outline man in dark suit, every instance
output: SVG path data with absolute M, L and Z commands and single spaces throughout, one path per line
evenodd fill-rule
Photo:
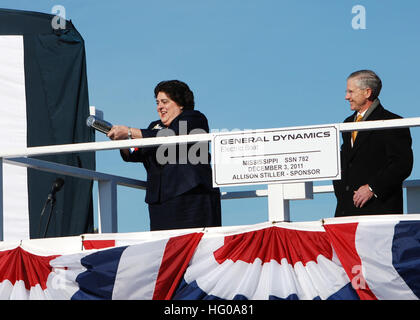
M 354 132 L 343 132 L 342 136 L 343 142 L 341 149 L 341 167 L 342 173 L 341 180 L 334 181 L 334 191 L 337 198 L 336 217 L 345 216 L 381 214 L 403 214 L 403 202 L 402 183 L 410 175 L 413 164 L 413 155 L 411 147 L 412 142 L 409 128 L 402 129 L 390 129 Z M 350 107 L 354 112 L 350 117 L 346 118 L 344 122 L 397 119 L 401 117 L 383 108 L 378 98 L 382 85 L 380 78 L 371 70 L 363 70 L 352 73 L 347 79 L 347 87 L 345 99 L 349 101 Z

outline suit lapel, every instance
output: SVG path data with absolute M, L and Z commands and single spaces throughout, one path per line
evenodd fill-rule
M 356 153 L 359 148 L 367 141 L 369 136 L 372 134 L 372 131 L 359 131 L 356 138 L 354 145 L 353 143 L 352 153 Z
M 348 155 L 350 155 L 352 152 L 351 139 L 351 132 L 343 132 L 342 135 L 343 140 L 343 144 L 342 148 L 344 153 Z M 354 116 L 356 114 L 353 114 L 353 115 L 345 119 L 344 122 L 345 123 L 353 122 Z
M 373 131 L 359 131 L 354 144 L 352 148 L 350 140 L 349 140 L 350 150 L 351 148 L 350 154 L 350 159 L 354 156 L 359 148 L 367 141 L 369 136 L 371 135 Z M 382 119 L 383 107 L 379 104 L 373 111 L 365 121 L 369 121 L 380 120 Z M 354 115 L 349 118 L 347 119 L 354 119 Z M 349 135 L 350 137 L 349 139 L 351 139 L 351 134 L 349 131 Z

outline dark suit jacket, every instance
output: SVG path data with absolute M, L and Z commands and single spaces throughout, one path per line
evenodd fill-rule
M 159 152 L 159 147 L 152 147 L 140 148 L 132 153 L 127 158 L 122 152 L 121 155 L 125 161 L 134 162 L 142 162 L 147 172 L 147 188 L 145 201 L 149 204 L 162 203 L 168 200 L 186 192 L 198 186 L 202 186 L 210 192 L 219 192 L 218 188 L 212 188 L 212 173 L 210 163 L 210 156 L 207 142 L 202 142 L 198 144 L 192 143 L 188 144 L 186 148 L 181 146 L 163 146 Z M 147 129 L 142 129 L 142 134 L 144 138 L 185 134 L 189 133 L 193 130 L 197 130 L 203 133 L 209 132 L 208 122 L 205 116 L 200 112 L 196 110 L 185 110 L 178 117 L 173 120 L 167 129 L 160 120 L 155 121 L 150 124 Z M 205 163 L 194 164 L 187 156 L 192 147 L 194 151 L 202 151 L 207 153 L 199 159 L 206 159 Z M 157 153 L 163 158 L 171 162 L 164 164 L 157 160 Z M 172 156 L 176 154 L 175 158 L 170 156 Z
M 363 215 L 372 214 L 385 214 L 390 213 L 403 214 L 402 182 L 410 175 L 413 164 L 413 155 L 411 147 L 412 141 L 409 128 L 402 129 L 395 129 L 364 131 L 359 131 L 354 146 L 351 146 L 351 132 L 343 132 L 342 136 L 343 142 L 341 149 L 341 162 L 342 178 L 333 182 L 335 194 L 337 198 L 337 205 L 335 216 Z M 356 208 L 353 203 L 353 194 L 361 185 L 369 184 L 376 195 L 361 208 Z M 367 121 L 394 119 L 402 117 L 385 110 L 380 103 L 368 117 Z M 355 113 L 343 122 L 354 122 Z

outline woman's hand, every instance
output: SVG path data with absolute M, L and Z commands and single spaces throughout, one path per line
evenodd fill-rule
M 129 129 L 131 132 L 131 138 L 134 139 L 143 138 L 141 129 L 126 127 L 128 126 L 118 125 L 114 125 L 108 133 L 107 136 L 112 140 L 121 140 L 128 139 L 129 137 Z
M 107 134 L 108 137 L 112 140 L 123 140 L 128 138 L 128 135 L 129 127 L 121 125 L 114 125 L 111 129 Z

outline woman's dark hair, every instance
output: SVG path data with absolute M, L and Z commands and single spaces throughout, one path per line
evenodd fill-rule
M 157 84 L 154 90 L 155 97 L 156 99 L 159 92 L 163 92 L 169 96 L 171 100 L 175 101 L 179 106 L 183 106 L 185 110 L 194 110 L 194 97 L 193 93 L 190 89 L 187 84 L 181 81 L 177 80 L 169 80 L 167 81 L 163 81 Z

